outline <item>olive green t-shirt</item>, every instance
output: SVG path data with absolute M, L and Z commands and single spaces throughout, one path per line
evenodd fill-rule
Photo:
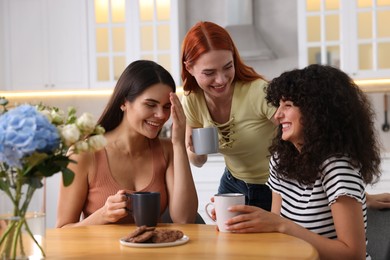
M 263 184 L 267 181 L 269 174 L 269 154 L 268 149 L 274 134 L 275 126 L 270 120 L 276 111 L 276 108 L 267 104 L 264 91 L 267 85 L 266 81 L 260 80 L 247 83 L 241 82 L 235 82 L 231 109 L 230 114 L 230 120 L 224 124 L 218 124 L 212 120 L 207 107 L 203 92 L 201 91 L 182 96 L 182 103 L 187 119 L 187 124 L 194 128 L 212 126 L 218 127 L 219 143 L 219 152 L 223 155 L 227 167 L 233 176 L 248 183 L 259 184 Z M 225 129 L 224 134 L 220 129 Z

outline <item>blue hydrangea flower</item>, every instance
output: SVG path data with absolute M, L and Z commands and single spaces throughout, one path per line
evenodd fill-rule
M 60 137 L 57 129 L 46 117 L 36 110 L 35 106 L 27 105 L 21 105 L 11 110 L 0 116 L 0 162 L 5 162 L 8 166 L 22 168 L 22 158 L 30 155 L 36 151 L 46 153 L 54 151 L 60 145 Z

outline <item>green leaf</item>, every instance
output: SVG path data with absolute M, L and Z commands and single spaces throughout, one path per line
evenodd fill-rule
M 29 178 L 27 183 L 32 187 L 36 189 L 42 188 L 43 186 L 42 180 L 43 176 L 42 178 Z
M 28 167 L 25 171 L 27 172 L 31 170 L 30 169 L 41 163 L 50 156 L 47 155 L 49 154 L 44 153 L 34 152 L 33 154 L 28 157 L 25 158 L 25 165 L 29 166 Z
M 6 190 L 7 189 L 9 185 L 4 181 L 1 179 L 0 180 L 0 190 Z
M 44 160 L 40 160 L 39 159 L 40 163 L 35 165 L 34 167 L 29 166 L 28 168 L 24 170 L 24 176 L 38 176 L 36 177 L 42 176 L 49 177 L 66 169 L 69 163 L 69 162 L 73 162 L 67 156 L 61 154 L 57 155 L 50 155 L 46 156 Z M 41 159 L 43 158 L 42 156 Z
M 66 168 L 62 170 L 62 173 L 63 183 L 65 187 L 70 185 L 73 181 L 74 177 L 74 172 L 67 168 Z

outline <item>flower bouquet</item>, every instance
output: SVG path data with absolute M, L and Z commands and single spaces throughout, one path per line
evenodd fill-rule
M 7 110 L 8 100 L 0 96 L 0 193 L 5 194 L 12 204 L 13 211 L 7 215 L 0 215 L 0 259 L 28 258 L 23 246 L 23 232 L 32 239 L 41 252 L 41 256 L 45 257 L 44 249 L 34 237 L 26 219 L 28 208 L 35 191 L 43 187 L 43 181 L 45 177 L 49 177 L 57 173 L 62 173 L 62 179 L 65 186 L 71 185 L 75 174 L 67 168 L 69 163 L 76 163 L 68 157 L 73 153 L 78 153 L 86 151 L 97 151 L 105 146 L 104 129 L 95 123 L 91 114 L 85 113 L 77 117 L 75 108 L 69 108 L 67 114 L 57 108 L 45 106 L 43 104 L 35 105 L 24 104 Z

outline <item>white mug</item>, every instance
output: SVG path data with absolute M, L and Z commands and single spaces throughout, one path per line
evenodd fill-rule
M 230 232 L 226 230 L 225 223 L 227 220 L 232 218 L 240 214 L 239 212 L 232 212 L 227 209 L 234 205 L 245 205 L 245 198 L 244 194 L 236 193 L 227 193 L 223 194 L 214 194 L 214 203 L 210 202 L 206 204 L 205 209 L 206 214 L 210 217 L 210 219 L 217 223 L 220 232 Z M 210 214 L 209 210 L 210 205 L 214 207 L 216 216 L 216 222 L 211 216 L 211 212 Z
M 218 139 L 218 131 L 216 127 L 206 127 L 204 128 L 194 128 L 192 131 L 192 139 L 194 150 L 195 153 L 199 155 L 208 154 L 218 153 L 219 144 Z

